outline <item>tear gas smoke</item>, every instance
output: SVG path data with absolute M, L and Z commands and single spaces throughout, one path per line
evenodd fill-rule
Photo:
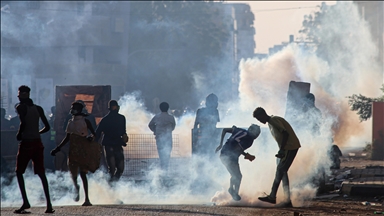
M 322 169 L 329 173 L 328 150 L 331 144 L 330 137 L 334 137 L 336 143 L 342 147 L 363 145 L 370 137 L 369 123 L 360 123 L 357 115 L 348 109 L 346 96 L 356 93 L 360 93 L 374 96 L 378 95 L 381 80 L 377 79 L 379 71 L 377 63 L 372 60 L 375 55 L 373 43 L 366 24 L 359 16 L 353 2 L 339 2 L 323 24 L 329 34 L 345 36 L 345 32 L 351 32 L 350 36 L 344 38 L 345 50 L 331 50 L 334 54 L 332 61 L 326 62 L 314 54 L 308 52 L 293 44 L 265 60 L 253 59 L 243 60 L 240 65 L 239 99 L 232 101 L 219 97 L 219 108 L 221 121 L 217 127 L 230 127 L 234 125 L 247 128 L 252 122 L 262 126 L 262 132 L 248 151 L 257 157 L 253 162 L 245 161 L 241 155 L 239 161 L 243 177 L 239 193 L 242 198 L 240 202 L 233 201 L 227 193 L 230 176 L 217 157 L 213 158 L 190 157 L 191 135 L 195 113 L 189 113 L 177 119 L 175 134 L 180 134 L 180 149 L 187 162 L 179 163 L 173 172 L 175 177 L 169 181 L 170 186 L 165 187 L 161 182 L 162 173 L 154 167 L 147 177 L 151 180 L 146 184 L 137 184 L 125 177 L 111 187 L 107 182 L 107 174 L 100 171 L 89 175 L 89 193 L 91 202 L 95 204 L 117 204 L 122 202 L 126 204 L 199 204 L 211 201 L 221 204 L 260 206 L 270 206 L 256 199 L 264 192 L 270 193 L 276 165 L 275 155 L 278 148 L 268 129 L 252 117 L 252 111 L 259 106 L 264 107 L 269 115 L 284 115 L 288 85 L 290 80 L 311 82 L 311 92 L 316 96 L 316 106 L 322 111 L 323 119 L 319 135 L 315 137 L 305 128 L 298 127 L 296 131 L 302 145 L 294 162 L 289 171 L 292 198 L 294 205 L 300 206 L 307 205 L 305 200 L 315 197 L 317 186 L 313 183 Z M 127 134 L 140 133 L 151 133 L 147 126 L 154 113 L 148 112 L 137 92 L 120 97 L 120 112 L 127 117 Z M 71 191 L 73 187 L 69 173 L 55 172 L 47 175 L 54 205 L 79 205 L 72 198 Z M 32 205 L 45 205 L 40 179 L 29 170 L 25 175 L 27 193 Z M 2 188 L 1 207 L 21 205 L 22 200 L 15 177 L 10 184 Z M 218 82 L 212 84 L 209 93 L 228 92 L 228 86 L 222 86 Z M 283 199 L 283 191 L 281 186 L 277 195 L 277 203 Z M 80 178 L 80 200 L 85 199 Z M 209 185 L 201 190 L 198 186 Z M 330 43 L 325 36 L 324 43 Z M 197 181 L 205 184 L 196 185 Z
M 305 205 L 305 200 L 314 196 L 317 188 L 314 180 L 320 177 L 322 168 L 328 174 L 330 163 L 327 154 L 331 144 L 331 137 L 340 147 L 364 146 L 366 141 L 370 141 L 371 127 L 369 122 L 360 123 L 357 114 L 349 109 L 346 97 L 357 93 L 365 94 L 375 97 L 380 94 L 379 88 L 382 82 L 380 68 L 376 60 L 377 52 L 369 31 L 367 23 L 360 18 L 357 8 L 352 2 L 338 2 L 324 19 L 322 25 L 323 30 L 319 32 L 322 42 L 332 51 L 332 58 L 327 62 L 313 53 L 309 52 L 292 43 L 280 52 L 264 60 L 254 59 L 243 60 L 240 64 L 240 100 L 238 109 L 249 110 L 248 114 L 256 107 L 260 106 L 265 108 L 268 114 L 273 115 L 284 116 L 288 86 L 291 80 L 311 83 L 311 92 L 316 96 L 316 106 L 321 110 L 323 118 L 319 136 L 312 136 L 305 127 L 296 127 L 295 129 L 302 145 L 289 172 L 293 204 Z M 254 143 L 253 149 L 263 154 L 256 158 L 255 163 L 239 160 L 243 173 L 250 170 L 253 175 L 250 179 L 244 173 L 240 194 L 249 196 L 247 203 L 257 202 L 257 197 L 262 191 L 269 192 L 274 176 L 274 170 L 273 153 L 277 151 L 277 147 L 271 151 L 264 149 L 269 145 L 277 146 L 268 135 L 268 139 L 261 146 L 259 137 Z M 332 47 L 334 37 L 342 37 L 343 46 Z M 284 196 L 281 186 L 278 195 L 278 201 Z M 309 117 L 306 122 L 312 121 Z

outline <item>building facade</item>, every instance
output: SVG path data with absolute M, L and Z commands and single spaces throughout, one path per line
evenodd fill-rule
M 41 104 L 45 110 L 49 111 L 54 104 L 55 85 L 112 85 L 112 97 L 116 98 L 124 92 L 125 83 L 128 77 L 127 72 L 128 43 L 129 37 L 128 32 L 129 24 L 130 2 L 108 2 L 68 1 L 64 2 L 38 1 L 19 2 L 11 1 L 1 1 L 1 8 L 1 63 L 1 81 L 2 85 L 1 106 L 7 109 L 7 115 L 15 115 L 13 106 L 17 101 L 17 89 L 19 85 L 26 84 L 32 87 L 31 97 L 37 104 Z
M 256 31 L 254 27 L 254 23 L 255 17 L 252 12 L 249 4 L 237 3 L 232 3 L 230 4 L 226 4 L 226 13 L 230 14 L 233 24 L 232 33 L 231 50 L 233 54 L 232 58 L 233 66 L 233 73 L 231 77 L 232 81 L 232 91 L 234 95 L 231 97 L 238 97 L 239 77 L 239 71 L 238 67 L 241 59 L 245 60 L 249 58 L 253 58 L 255 54 L 254 52 L 256 45 L 254 38 Z

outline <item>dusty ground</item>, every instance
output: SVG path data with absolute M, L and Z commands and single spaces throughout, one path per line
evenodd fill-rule
M 216 206 L 211 204 L 201 205 L 96 205 L 91 207 L 73 206 L 54 206 L 56 211 L 54 215 L 139 215 L 277 215 L 328 215 L 371 215 L 384 214 L 384 207 L 382 204 L 383 200 L 379 201 L 373 197 L 345 197 L 342 195 L 331 198 L 318 198 L 311 201 L 308 207 L 280 208 L 267 208 L 244 206 Z M 342 158 L 341 171 L 351 169 L 363 168 L 367 166 L 384 166 L 384 161 L 372 161 L 357 155 L 353 157 L 349 156 L 347 151 Z M 27 211 L 33 212 L 28 215 L 44 215 L 45 207 L 33 207 Z M 1 216 L 13 215 L 14 208 L 14 207 L 1 208 Z M 364 202 L 368 202 L 372 205 L 363 205 Z
M 366 199 L 347 200 L 342 198 L 343 199 L 319 200 L 314 200 L 309 207 L 291 208 L 268 208 L 232 206 L 219 206 L 197 205 L 98 205 L 90 207 L 74 206 L 65 206 L 55 207 L 56 210 L 55 215 L 277 215 L 359 215 L 374 215 L 374 212 L 380 212 L 384 211 L 383 206 L 365 206 L 360 203 Z M 28 210 L 33 213 L 28 215 L 44 215 L 45 207 L 33 207 Z M 12 213 L 15 208 L 7 208 L 1 208 L 1 215 L 16 215 Z

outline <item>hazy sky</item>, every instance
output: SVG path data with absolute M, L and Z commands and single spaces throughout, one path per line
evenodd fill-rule
M 255 39 L 256 43 L 256 53 L 268 53 L 268 48 L 272 47 L 283 42 L 289 42 L 289 35 L 293 34 L 296 38 L 304 20 L 304 15 L 308 15 L 313 11 L 320 10 L 316 6 L 321 4 L 322 1 L 226 1 L 229 3 L 246 3 L 250 5 L 251 9 L 255 16 L 254 24 L 256 31 Z M 327 5 L 335 4 L 337 1 L 325 1 Z M 285 10 L 278 10 L 283 9 Z

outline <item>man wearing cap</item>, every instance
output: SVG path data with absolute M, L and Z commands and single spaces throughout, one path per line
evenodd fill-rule
M 230 186 L 228 190 L 233 199 L 237 201 L 241 200 L 241 198 L 238 194 L 242 177 L 240 169 L 238 160 L 240 155 L 244 155 L 245 159 L 253 161 L 256 157 L 244 151 L 252 146 L 254 140 L 259 136 L 260 132 L 260 127 L 254 124 L 252 124 L 247 130 L 235 127 L 234 125 L 232 128 L 224 128 L 222 131 L 220 145 L 217 147 L 215 152 L 217 152 L 221 149 L 220 155 L 220 159 L 227 169 L 231 176 L 230 181 Z M 232 134 L 223 146 L 223 140 L 227 132 Z
M 16 162 L 16 174 L 23 201 L 23 205 L 18 209 L 13 212 L 19 214 L 31 213 L 24 210 L 30 208 L 30 204 L 27 197 L 23 175 L 30 160 L 33 162 L 34 173 L 38 175 L 41 179 L 46 199 L 47 205 L 46 213 L 53 213 L 52 205 L 51 203 L 47 179 L 45 174 L 44 161 L 44 148 L 40 134 L 50 131 L 50 126 L 44 112 L 43 108 L 34 104 L 30 97 L 30 87 L 23 85 L 18 88 L 18 96 L 20 103 L 16 108 L 20 121 L 20 123 L 16 137 L 18 141 L 20 141 Z M 44 123 L 44 127 L 39 131 L 39 119 Z
M 258 199 L 265 202 L 276 204 L 276 196 L 281 180 L 282 182 L 285 195 L 287 199 L 279 206 L 284 207 L 292 207 L 290 196 L 290 192 L 288 174 L 288 170 L 293 162 L 298 150 L 301 146 L 299 140 L 291 126 L 284 118 L 277 116 L 269 116 L 263 108 L 259 107 L 253 111 L 253 117 L 259 121 L 264 124 L 268 123 L 269 128 L 272 135 L 277 143 L 279 147 L 278 154 L 274 155 L 279 159 L 278 162 L 275 177 L 270 194 L 263 197 L 259 197 Z
M 108 107 L 110 111 L 107 115 L 103 117 L 98 126 L 96 130 L 96 140 L 100 139 L 102 132 L 104 135 L 102 144 L 105 148 L 107 164 L 111 179 L 111 181 L 115 181 L 119 180 L 121 176 L 124 171 L 124 153 L 122 147 L 127 145 L 128 139 L 126 132 L 126 117 L 118 113 L 120 107 L 119 106 L 116 100 L 110 100 Z

